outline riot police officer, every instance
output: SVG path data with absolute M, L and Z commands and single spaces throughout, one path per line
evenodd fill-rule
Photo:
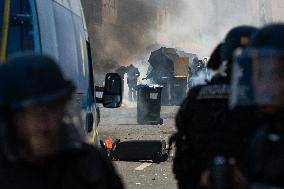
M 119 75 L 123 80 L 124 78 L 124 76 L 127 70 L 128 69 L 124 66 L 120 66 L 119 68 L 115 70 L 115 73 L 119 74 Z
M 84 142 L 84 138 L 80 132 L 82 125 L 79 114 L 71 113 L 76 106 L 72 106 L 72 111 L 69 110 L 70 106 L 72 94 L 75 88 L 72 82 L 65 79 L 55 61 L 48 57 L 43 55 L 31 54 L 21 54 L 8 59 L 0 68 L 1 139 L 0 160 L 0 182 L 1 188 L 5 188 L 16 189 L 21 188 L 25 189 L 42 188 L 50 189 L 53 188 L 100 188 L 104 189 L 111 188 L 123 188 L 121 181 L 111 163 L 104 157 L 100 151 L 93 146 L 89 145 Z
M 129 100 L 132 101 L 136 101 L 137 99 L 137 93 L 136 89 L 137 87 L 138 77 L 140 76 L 140 72 L 139 72 L 138 68 L 137 68 L 133 65 L 132 64 L 128 66 L 127 69 L 126 74 L 127 72 L 127 82 L 129 89 Z
M 206 65 L 205 61 L 201 60 L 196 57 L 194 57 L 192 61 L 191 66 L 189 68 L 189 72 L 191 76 L 190 77 L 188 83 L 189 89 L 193 87 L 198 85 L 205 84 L 208 79 L 208 75 L 206 67 Z
M 234 67 L 234 74 L 232 88 L 231 104 L 233 108 L 242 107 L 254 107 L 258 108 L 260 114 L 258 126 L 259 128 L 252 142 L 248 153 L 249 177 L 250 188 L 256 189 L 263 188 L 284 188 L 284 154 L 282 149 L 284 148 L 284 121 L 283 116 L 284 98 L 284 86 L 283 88 L 284 77 L 283 73 L 284 67 L 284 24 L 275 24 L 266 26 L 256 33 L 252 39 L 247 49 L 238 57 Z
M 200 178 L 203 172 L 208 166 L 210 160 L 214 157 L 220 154 L 227 157 L 236 156 L 235 147 L 238 147 L 240 139 L 236 134 L 234 130 L 230 128 L 230 113 L 228 107 L 228 101 L 230 90 L 230 68 L 234 51 L 247 45 L 250 35 L 256 31 L 256 28 L 248 26 L 241 26 L 231 30 L 226 36 L 224 44 L 220 44 L 213 53 L 208 63 L 208 68 L 215 68 L 216 74 L 208 84 L 194 87 L 189 91 L 188 96 L 181 106 L 176 118 L 176 125 L 178 132 L 172 137 L 176 144 L 176 150 L 173 169 L 175 175 L 178 180 L 179 188 L 197 188 L 199 185 Z
M 122 82 L 122 91 L 124 91 L 124 76 L 127 70 L 127 67 L 123 66 L 120 66 L 119 68 L 115 70 L 115 73 L 119 74 L 120 78 L 121 76 Z

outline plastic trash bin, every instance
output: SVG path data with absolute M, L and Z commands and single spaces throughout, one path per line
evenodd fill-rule
M 137 108 L 137 118 L 138 124 L 143 125 L 154 125 L 163 124 L 163 119 L 160 118 L 161 104 L 161 96 L 162 88 L 164 87 L 157 85 L 138 85 L 137 90 L 138 88 Z

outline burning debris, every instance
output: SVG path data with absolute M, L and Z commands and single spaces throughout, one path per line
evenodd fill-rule
M 107 137 L 103 143 L 108 156 L 114 160 L 125 161 L 135 161 L 152 160 L 152 162 L 157 163 L 163 162 L 167 160 L 168 158 L 168 151 L 166 148 L 166 141 L 164 140 L 139 140 L 125 141 L 121 141 L 118 139 L 113 143 L 110 144 L 111 140 L 112 141 L 110 137 Z

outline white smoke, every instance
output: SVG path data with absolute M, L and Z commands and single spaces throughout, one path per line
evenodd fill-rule
M 191 87 L 198 85 L 202 85 L 207 83 L 207 81 L 210 81 L 212 76 L 211 77 L 211 72 L 209 70 L 205 69 L 204 69 L 200 71 L 199 71 L 197 75 L 198 76 L 194 76 L 190 77 L 189 82 L 191 85 Z
M 179 47 L 186 50 L 186 51 L 195 53 L 200 57 L 208 57 L 215 46 L 223 40 L 227 32 L 235 26 L 244 25 L 259 25 L 259 20 L 253 14 L 251 1 L 245 0 L 179 0 L 172 3 L 169 8 L 169 18 L 167 23 L 165 23 L 166 32 L 169 40 L 164 42 L 170 46 Z

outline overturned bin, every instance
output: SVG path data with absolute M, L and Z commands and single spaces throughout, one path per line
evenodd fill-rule
M 114 147 L 111 151 L 111 156 L 114 160 L 127 161 L 135 161 L 152 160 L 154 164 L 155 163 L 165 162 L 168 158 L 168 152 L 166 148 L 166 141 L 164 140 L 140 140 L 124 141 L 120 142 L 119 140 L 114 143 Z
M 163 119 L 160 118 L 161 104 L 161 95 L 162 89 L 163 87 L 159 85 L 138 85 L 138 89 L 137 110 L 137 120 L 138 124 L 143 125 L 154 125 L 163 124 Z

